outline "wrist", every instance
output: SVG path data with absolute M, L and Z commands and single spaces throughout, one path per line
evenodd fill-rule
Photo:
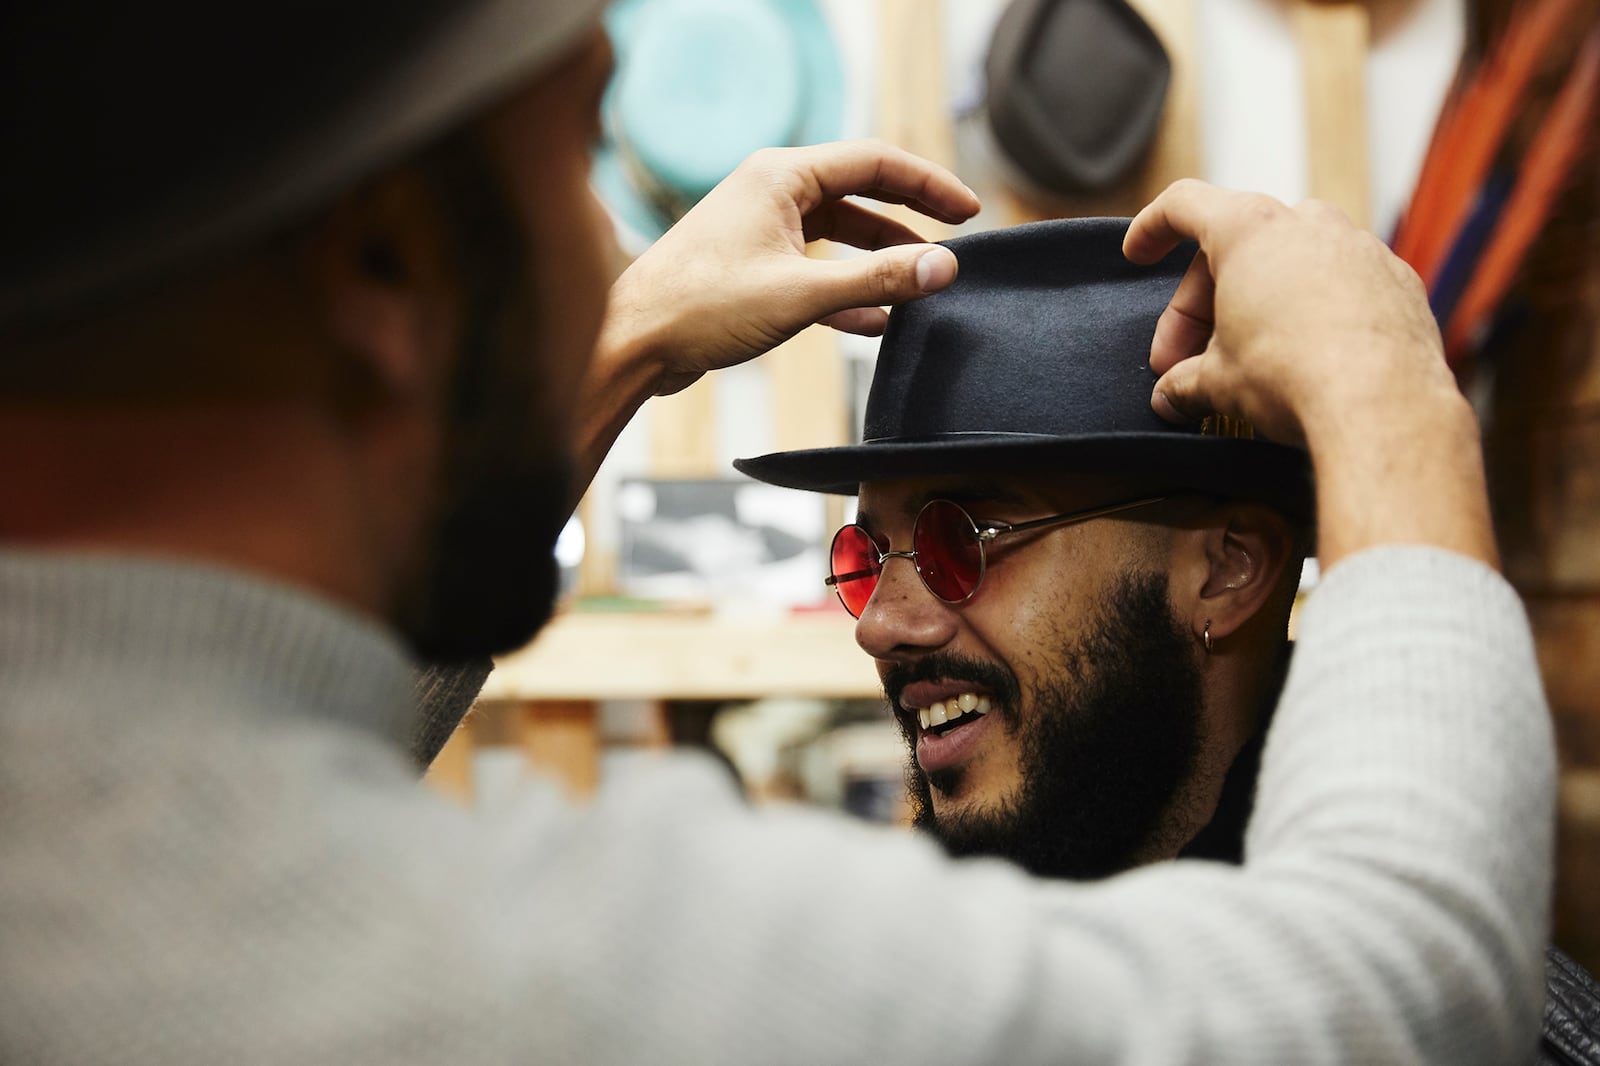
M 1328 566 L 1348 554 L 1383 544 L 1430 544 L 1498 566 L 1477 420 L 1465 398 L 1454 387 L 1348 413 L 1341 419 L 1326 419 L 1305 427 L 1317 480 L 1319 551 Z
M 655 392 L 655 385 L 663 375 L 661 331 L 651 326 L 645 313 L 645 306 L 632 297 L 631 270 L 623 272 L 613 284 L 608 296 L 607 306 L 596 341 L 589 379 L 611 389 L 622 389 L 624 396 L 632 399 L 637 395 L 636 407 Z
M 582 386 L 574 444 L 577 484 L 581 494 L 615 441 L 647 399 L 661 391 L 664 372 L 663 348 L 658 335 L 645 327 L 642 317 L 629 301 L 620 282 L 613 288 Z
M 1443 380 L 1383 389 L 1326 391 L 1299 415 L 1304 439 L 1314 458 L 1324 455 L 1341 457 L 1346 462 L 1361 456 L 1370 461 L 1405 449 L 1436 455 L 1441 448 L 1479 450 L 1480 435 L 1476 414 L 1447 374 Z

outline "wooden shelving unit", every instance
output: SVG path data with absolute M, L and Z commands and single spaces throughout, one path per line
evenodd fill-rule
M 686 699 L 709 700 L 789 696 L 828 698 L 871 698 L 880 692 L 872 661 L 854 644 L 852 620 L 842 612 L 755 618 L 728 618 L 711 615 L 570 613 L 556 618 L 532 646 L 499 662 L 482 695 L 485 700 Z

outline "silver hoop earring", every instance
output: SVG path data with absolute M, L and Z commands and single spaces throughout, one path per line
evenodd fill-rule
M 1211 620 L 1208 619 L 1204 627 L 1202 640 L 1205 650 L 1208 655 L 1213 653 L 1213 644 L 1210 632 Z

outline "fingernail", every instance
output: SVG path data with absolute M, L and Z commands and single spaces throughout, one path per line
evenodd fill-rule
M 1152 405 L 1156 413 L 1165 420 L 1173 422 L 1183 422 L 1187 421 L 1186 417 L 1179 411 L 1166 392 L 1158 389 L 1153 392 L 1153 401 Z
M 917 261 L 915 269 L 915 277 L 919 290 L 923 293 L 932 293 L 945 287 L 954 279 L 956 272 L 955 256 L 946 249 L 938 248 L 924 253 Z

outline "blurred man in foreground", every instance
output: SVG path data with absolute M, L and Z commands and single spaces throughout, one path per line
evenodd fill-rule
M 90 31 L 57 6 L 5 14 L 0 40 L 23 86 L 4 103 L 6 234 L 0 278 L 0 801 L 0 1060 L 96 1062 L 1044 1062 L 1500 1061 L 1533 1031 L 1549 852 L 1551 747 L 1525 622 L 1494 566 L 1474 425 L 1446 373 L 1416 280 L 1341 219 L 1192 185 L 1175 187 L 1133 225 L 1126 252 L 1150 263 L 1190 236 L 1205 250 L 1154 341 L 1158 411 L 1224 410 L 1309 449 L 1318 468 L 1321 552 L 1329 567 L 1279 706 L 1245 867 L 1166 868 L 1091 890 L 1038 882 L 1000 864 L 954 866 L 929 843 L 800 814 L 752 813 L 704 761 L 674 758 L 574 809 L 537 787 L 505 817 L 483 823 L 418 790 L 403 745 L 414 729 L 411 657 L 470 657 L 520 644 L 549 611 L 549 549 L 576 487 L 642 400 L 762 351 L 816 318 L 865 332 L 882 327 L 882 305 L 943 287 L 956 263 L 844 196 L 864 194 L 959 220 L 978 205 L 950 175 L 882 146 L 848 145 L 755 157 L 607 290 L 605 227 L 584 179 L 607 52 L 587 2 L 391 6 L 378 23 L 349 8 L 103 10 Z M 805 259 L 815 236 L 881 249 L 845 264 Z M 918 990 L 931 974 L 961 981 L 959 1010 Z M 1425 476 L 1393 455 L 1437 456 Z

